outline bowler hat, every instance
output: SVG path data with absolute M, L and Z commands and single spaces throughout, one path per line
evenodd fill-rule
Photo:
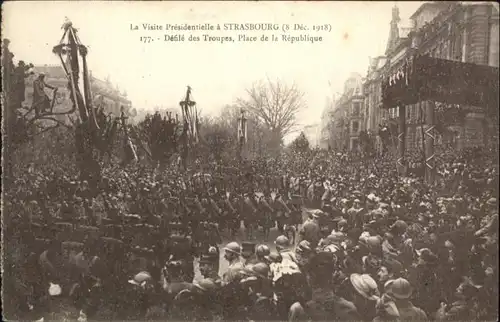
M 353 286 L 357 292 L 365 298 L 369 300 L 376 300 L 379 298 L 380 294 L 378 290 L 377 284 L 375 280 L 371 276 L 367 274 L 362 274 L 362 275 L 354 273 L 350 275 L 350 280 Z

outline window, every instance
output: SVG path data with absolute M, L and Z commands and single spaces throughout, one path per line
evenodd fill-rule
M 466 52 L 467 36 L 467 29 L 465 28 L 462 32 L 462 48 L 461 53 L 462 55 L 461 60 L 462 62 L 466 62 Z
M 352 139 L 351 144 L 351 151 L 357 151 L 359 146 L 359 142 L 358 139 Z
M 461 61 L 462 57 L 462 52 L 463 46 L 462 42 L 463 38 L 462 32 L 459 32 L 456 37 L 453 48 L 453 52 L 452 56 L 453 60 Z
M 353 121 L 352 124 L 352 129 L 354 133 L 357 133 L 359 130 L 359 125 L 358 121 Z
M 423 142 L 424 144 L 422 137 L 422 131 L 421 127 L 416 127 L 418 128 L 415 128 L 416 133 L 415 131 L 416 136 L 415 141 L 415 148 L 418 150 L 422 150 L 423 148 Z
M 354 104 L 353 102 L 352 109 L 352 114 L 355 116 L 359 115 L 361 107 L 361 103 L 357 102 L 355 102 Z
M 499 26 L 498 22 L 495 22 L 490 24 L 489 39 L 489 50 L 488 63 L 490 66 L 499 67 L 499 48 L 500 44 L 499 39 Z
M 443 52 L 442 50 L 443 58 L 445 59 L 449 59 L 450 55 L 450 49 L 449 51 L 450 45 L 450 41 L 447 40 L 443 45 Z
M 416 105 L 412 105 L 408 107 L 409 113 L 409 117 L 411 125 L 412 124 L 416 124 L 417 122 L 417 107 Z

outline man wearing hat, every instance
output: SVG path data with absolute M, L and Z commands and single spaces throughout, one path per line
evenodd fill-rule
M 275 292 L 278 298 L 280 310 L 283 319 L 286 319 L 287 309 L 294 303 L 295 293 L 301 288 L 297 284 L 297 278 L 302 275 L 295 255 L 292 251 L 289 239 L 286 236 L 282 235 L 275 240 L 275 245 L 281 259 L 278 263 L 271 265 L 273 270 L 273 279 L 275 283 Z M 295 285 L 295 289 L 291 288 Z
M 385 291 L 390 297 L 394 299 L 394 302 L 399 312 L 401 321 L 428 321 L 427 316 L 425 312 L 421 309 L 414 306 L 410 300 L 413 290 L 410 284 L 407 280 L 402 278 L 399 278 L 394 280 L 389 280 L 384 286 Z
M 403 253 L 404 249 L 403 236 L 407 230 L 408 226 L 406 222 L 401 220 L 397 220 L 390 228 L 390 232 L 386 234 L 386 237 L 382 245 L 384 256 L 391 256 L 397 259 Z
M 295 255 L 292 251 L 291 246 L 289 239 L 286 236 L 282 235 L 276 238 L 275 243 L 276 248 L 279 254 L 282 256 L 283 260 L 289 260 L 295 263 L 296 263 L 296 260 Z
M 37 115 L 50 109 L 50 100 L 44 91 L 45 87 L 49 88 L 55 91 L 57 88 L 52 86 L 45 83 L 45 74 L 40 72 L 38 77 L 33 83 L 33 90 L 34 88 L 33 96 L 33 100 L 32 107 Z
M 304 240 L 299 243 L 296 248 L 296 252 L 297 266 L 298 264 L 300 270 L 302 271 L 306 271 L 311 260 L 314 257 L 315 253 L 315 249 L 311 248 L 311 244 L 308 241 Z
M 302 226 L 299 232 L 299 241 L 306 240 L 310 242 L 313 247 L 317 247 L 316 246 L 321 238 L 321 232 L 319 222 L 321 216 L 323 212 L 318 210 L 311 213 L 311 218 L 307 220 Z
M 437 256 L 428 248 L 424 248 L 416 251 L 418 258 L 417 264 L 412 266 L 409 276 L 409 281 L 414 285 L 415 285 L 413 298 L 414 304 L 420 307 L 429 314 L 436 311 L 439 307 L 439 303 L 434 299 L 435 294 L 437 294 L 442 291 L 439 282 L 438 274 L 439 261 Z M 451 271 L 447 272 L 450 277 L 457 273 Z M 421 282 L 425 280 L 425 284 Z
M 481 228 L 475 234 L 476 236 L 480 236 L 484 235 L 488 233 L 492 234 L 498 231 L 498 213 L 497 198 L 489 198 L 485 205 L 486 216 L 483 217 L 480 224 Z
M 480 306 L 478 302 L 482 286 L 478 285 L 469 277 L 463 277 L 463 279 L 455 291 L 455 297 L 456 301 L 449 305 L 445 303 L 441 303 L 441 306 L 436 315 L 438 320 L 453 321 L 468 321 L 483 320 L 478 309 Z
M 253 239 L 253 231 L 255 227 L 256 223 L 255 221 L 255 217 L 258 211 L 256 204 L 256 197 L 254 192 L 250 190 L 250 191 L 244 194 L 243 199 L 243 219 L 246 232 L 249 239 Z
M 366 274 L 359 274 L 355 273 L 350 275 L 350 280 L 351 284 L 355 291 L 353 294 L 353 302 L 359 312 L 362 312 L 363 318 L 367 321 L 371 321 L 375 318 L 376 314 L 375 306 L 376 302 L 380 297 L 380 293 L 376 282 L 370 275 Z
M 333 272 L 335 264 L 335 255 L 330 252 L 320 252 L 312 258 L 310 274 L 310 280 L 312 291 L 311 299 L 305 305 L 305 311 L 309 319 L 316 321 L 329 321 L 333 320 L 348 321 L 357 321 L 361 320 L 360 316 L 354 304 L 335 294 L 332 288 L 333 278 Z M 296 305 L 291 307 L 290 315 L 297 315 L 296 311 L 300 312 Z
M 270 279 L 270 269 L 268 265 L 264 263 L 257 263 L 248 270 L 248 276 L 240 282 L 249 290 L 249 304 L 247 308 L 247 319 L 251 321 L 270 321 L 279 319 L 276 304 L 273 297 L 272 283 Z
M 362 215 L 363 209 L 361 205 L 361 202 L 359 198 L 355 198 L 353 201 L 353 206 L 347 210 L 347 219 L 349 223 L 350 227 L 362 228 L 363 219 Z
M 226 285 L 236 281 L 239 278 L 244 267 L 240 257 L 241 253 L 241 246 L 236 242 L 229 242 L 224 248 L 224 253 L 225 251 L 224 257 L 227 261 L 229 265 L 228 270 L 224 273 L 222 281 L 224 285 Z
M 282 191 L 276 195 L 274 200 L 273 205 L 276 210 L 276 224 L 279 232 L 282 234 L 284 233 L 284 220 L 285 214 L 289 214 L 291 213 L 291 209 L 290 209 L 285 201 L 285 197 Z
M 394 259 L 390 258 L 384 258 L 382 263 L 377 272 L 378 284 L 380 290 L 383 290 L 383 287 L 388 280 L 400 278 L 403 268 L 402 264 L 398 261 Z

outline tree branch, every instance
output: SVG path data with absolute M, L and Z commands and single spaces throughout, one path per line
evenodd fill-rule
M 280 134 L 281 138 L 290 133 L 297 124 L 297 115 L 305 106 L 303 99 L 303 93 L 299 91 L 296 85 L 288 86 L 278 80 L 274 82 L 267 78 L 267 84 L 255 83 L 251 88 L 246 90 L 247 95 L 247 99 L 239 98 L 237 101 L 238 105 L 253 114 L 264 122 L 269 129 Z

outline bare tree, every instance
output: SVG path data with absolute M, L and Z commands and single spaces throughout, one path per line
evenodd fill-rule
M 296 115 L 306 107 L 303 99 L 304 93 L 299 90 L 295 84 L 291 86 L 285 84 L 278 80 L 274 82 L 267 78 L 267 82 L 259 82 L 254 84 L 251 88 L 246 90 L 247 95 L 247 99 L 239 98 L 237 102 L 238 106 L 247 110 L 263 122 L 272 132 L 275 139 L 275 144 L 280 144 L 283 137 L 295 131 L 298 124 Z

